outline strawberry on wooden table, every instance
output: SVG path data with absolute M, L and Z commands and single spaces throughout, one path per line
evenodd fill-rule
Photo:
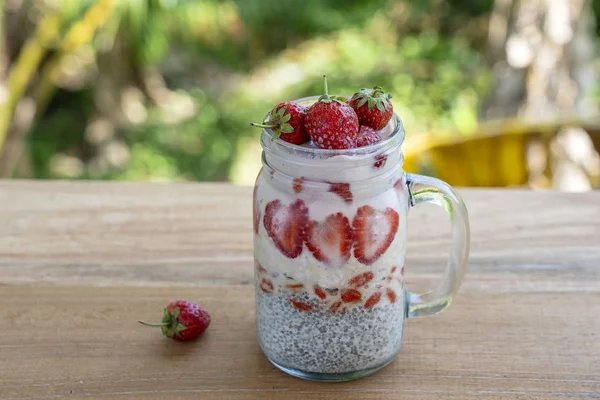
M 348 218 L 341 213 L 328 215 L 325 220 L 321 222 L 312 221 L 308 223 L 306 238 L 307 247 L 312 253 L 316 259 L 328 265 L 336 267 L 343 265 L 349 260 L 353 243 L 352 228 Z
M 308 220 L 308 209 L 302 200 L 298 199 L 286 207 L 280 200 L 274 200 L 268 203 L 265 209 L 264 222 L 264 226 L 269 236 L 273 241 L 275 245 L 283 254 L 289 258 L 297 258 L 302 252 L 304 243 L 306 236 L 306 227 Z
M 310 107 L 304 119 L 304 124 L 306 131 L 316 146 L 323 149 L 344 149 L 355 148 L 359 127 L 359 122 L 355 111 L 344 101 L 347 99 L 328 95 L 327 79 L 324 75 L 325 94 L 320 97 L 319 100 Z
M 269 113 L 269 122 L 264 124 L 250 123 L 255 127 L 271 129 L 274 134 L 275 139 L 279 138 L 284 141 L 299 145 L 308 142 L 310 139 L 304 127 L 304 120 L 307 109 L 302 105 L 292 102 L 284 102 L 279 104 Z
M 388 93 L 387 96 L 381 87 L 376 86 L 372 89 L 361 89 L 353 95 L 349 103 L 356 113 L 361 125 L 369 126 L 377 131 L 383 129 L 389 122 L 393 114 L 393 106 L 390 100 L 392 96 Z
M 353 221 L 354 253 L 355 258 L 360 262 L 367 265 L 373 264 L 381 255 L 385 253 L 393 241 L 397 232 L 399 224 L 399 216 L 397 212 L 391 208 L 387 208 L 383 211 L 377 210 L 370 206 L 366 205 L 358 209 Z
M 157 327 L 161 327 L 162 333 L 167 337 L 179 341 L 187 341 L 195 339 L 207 329 L 211 322 L 211 318 L 208 312 L 195 303 L 183 300 L 177 300 L 168 304 L 163 313 L 163 319 L 161 323 L 153 324 L 139 321 L 142 325 Z

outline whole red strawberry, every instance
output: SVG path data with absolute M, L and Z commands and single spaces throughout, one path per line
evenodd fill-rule
M 391 94 L 386 95 L 382 88 L 377 86 L 372 89 L 361 89 L 352 96 L 349 104 L 355 111 L 358 116 L 361 125 L 365 125 L 377 130 L 383 129 L 390 120 L 393 114 L 393 106 L 390 100 Z
M 362 125 L 360 128 L 358 137 L 357 142 L 357 147 L 362 147 L 370 145 L 378 142 L 382 140 L 378 133 L 372 128 L 366 125 Z
M 263 124 L 251 123 L 253 127 L 267 128 L 271 129 L 274 134 L 274 138 L 279 138 L 290 143 L 299 145 L 308 142 L 310 139 L 304 128 L 304 120 L 307 109 L 302 105 L 292 102 L 284 102 L 277 105 L 270 113 L 268 124 Z
M 327 80 L 324 75 L 325 94 L 319 98 L 319 100 L 310 107 L 304 119 L 304 124 L 306 131 L 316 146 L 323 149 L 347 149 L 356 147 L 359 125 L 358 117 L 352 107 L 345 103 L 345 99 L 328 95 Z
M 187 341 L 195 339 L 207 329 L 210 324 L 211 319 L 209 313 L 197 304 L 186 300 L 177 300 L 168 304 L 164 311 L 162 323 L 158 324 L 151 324 L 141 321 L 140 323 L 147 326 L 161 327 L 163 335 L 178 341 Z

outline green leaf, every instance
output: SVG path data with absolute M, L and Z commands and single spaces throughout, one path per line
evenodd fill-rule
M 164 309 L 162 321 L 164 323 L 169 323 L 171 319 L 171 317 L 167 309 Z
M 376 107 L 377 105 L 378 110 L 382 112 L 385 112 L 385 108 L 382 102 L 377 102 Z
M 273 134 L 272 137 L 272 141 L 276 140 L 277 139 L 281 136 L 281 131 L 278 129 L 274 129 L 272 130 Z
M 178 333 L 183 331 L 187 329 L 188 328 L 184 325 L 180 323 L 178 324 L 177 325 L 174 330 Z
M 358 108 L 362 107 L 367 101 L 368 99 L 368 97 L 363 97 L 358 104 Z
M 171 316 L 173 319 L 177 319 L 180 314 L 180 310 L 179 308 L 175 308 L 171 314 Z
M 285 124 L 287 122 L 291 119 L 291 113 L 290 115 L 289 113 L 282 117 L 282 119 L 280 121 L 281 124 Z
M 370 97 L 368 99 L 368 109 L 371 110 L 375 104 L 376 102 L 376 100 L 374 98 Z
M 294 131 L 293 127 L 289 124 L 282 124 L 281 127 L 281 133 L 290 133 Z

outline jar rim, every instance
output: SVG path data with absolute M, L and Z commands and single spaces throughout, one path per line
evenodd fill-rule
M 390 123 L 395 123 L 393 130 L 384 140 L 367 146 L 357 148 L 345 149 L 322 149 L 314 147 L 307 147 L 286 142 L 282 140 L 273 139 L 274 135 L 271 129 L 267 128 L 263 128 L 263 132 L 261 136 L 261 144 L 263 149 L 269 148 L 274 144 L 286 151 L 292 152 L 295 154 L 303 154 L 327 158 L 330 157 L 343 155 L 347 156 L 354 155 L 374 155 L 384 153 L 388 151 L 392 148 L 400 147 L 404 141 L 405 137 L 405 132 L 401 118 L 394 112 Z M 292 102 L 307 106 L 316 102 L 320 96 L 310 96 L 308 97 L 300 98 L 292 101 Z M 262 122 L 266 123 L 269 119 L 269 114 L 267 114 Z

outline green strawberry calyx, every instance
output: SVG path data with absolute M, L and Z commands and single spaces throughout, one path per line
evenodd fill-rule
M 323 75 L 324 85 L 324 90 L 325 94 L 319 97 L 318 102 L 320 102 L 328 104 L 334 101 L 343 104 L 348 100 L 344 97 L 338 96 L 330 96 L 328 92 L 328 88 L 327 79 L 326 75 Z
M 180 314 L 180 309 L 176 308 L 170 313 L 165 307 L 162 322 L 160 323 L 148 323 L 141 321 L 137 321 L 142 325 L 154 327 L 160 327 L 163 335 L 169 338 L 173 338 L 174 336 L 178 336 L 188 328 L 185 325 L 179 322 L 178 318 Z
M 389 109 L 391 104 L 390 100 L 392 97 L 391 93 L 386 95 L 383 89 L 376 85 L 373 89 L 368 89 L 364 88 L 355 93 L 351 100 L 352 101 L 358 100 L 357 108 L 359 108 L 366 104 L 367 104 L 369 112 L 376 106 L 379 111 L 384 112 Z
M 255 127 L 271 129 L 274 133 L 273 138 L 274 139 L 280 138 L 281 134 L 285 134 L 294 132 L 293 128 L 289 122 L 291 118 L 291 114 L 287 112 L 287 107 L 283 106 L 278 111 L 276 107 L 272 109 L 269 115 L 269 119 L 268 124 L 249 123 L 250 125 Z

